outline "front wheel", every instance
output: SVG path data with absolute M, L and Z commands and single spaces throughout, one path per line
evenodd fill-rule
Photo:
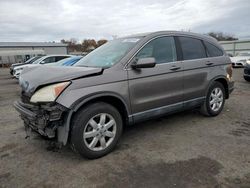
M 207 94 L 205 101 L 201 108 L 201 112 L 203 115 L 210 116 L 217 116 L 222 110 L 224 106 L 225 100 L 225 89 L 223 85 L 219 82 L 214 82 L 210 87 Z
M 122 119 L 120 114 L 117 109 L 110 105 L 102 102 L 98 102 L 90 105 L 84 108 L 76 114 L 74 118 L 72 123 L 71 138 L 71 144 L 73 148 L 83 156 L 90 159 L 93 159 L 101 157 L 111 152 L 115 147 L 121 135 L 122 131 Z

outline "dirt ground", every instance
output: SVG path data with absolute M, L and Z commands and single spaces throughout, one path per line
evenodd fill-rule
M 245 188 L 250 187 L 250 85 L 242 77 L 242 69 L 234 69 L 235 90 L 225 105 L 223 112 L 219 116 L 212 118 L 204 117 L 196 111 L 188 111 L 133 126 L 126 129 L 118 146 L 114 152 L 100 159 L 94 160 L 87 160 L 72 152 L 68 146 L 58 151 L 50 151 L 49 146 L 49 141 L 43 139 L 38 135 L 25 140 L 25 132 L 23 124 L 17 113 L 12 106 L 13 102 L 18 99 L 20 90 L 16 80 L 9 75 L 8 69 L 0 69 L 0 187 L 75 187 L 146 187 L 205 188 L 236 187 Z

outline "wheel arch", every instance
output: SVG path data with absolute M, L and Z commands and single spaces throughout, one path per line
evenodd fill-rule
M 209 89 L 212 84 L 212 83 L 217 82 L 221 83 L 224 87 L 225 89 L 225 94 L 226 94 L 225 98 L 228 99 L 229 97 L 229 85 L 226 77 L 224 76 L 220 76 L 216 77 L 210 81 L 209 85 L 208 85 L 206 93 L 207 93 Z
M 66 145 L 70 134 L 71 125 L 72 119 L 73 119 L 75 114 L 81 109 L 92 103 L 99 102 L 105 102 L 115 107 L 119 112 L 121 114 L 124 125 L 126 125 L 132 123 L 132 119 L 130 115 L 129 117 L 130 112 L 130 108 L 129 107 L 126 103 L 124 99 L 120 96 L 114 93 L 106 92 L 108 93 L 101 93 L 93 94 L 89 96 L 82 98 L 76 101 L 70 108 L 70 110 L 63 126 L 64 128 L 63 127 L 64 130 L 60 132 L 59 141 L 63 143 L 63 145 Z

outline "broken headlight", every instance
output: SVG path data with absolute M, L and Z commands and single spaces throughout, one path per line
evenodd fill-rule
M 34 93 L 30 100 L 30 102 L 36 103 L 37 102 L 51 102 L 55 101 L 55 100 L 62 92 L 70 83 L 71 82 L 61 82 L 63 83 L 59 83 L 50 85 L 43 87 Z

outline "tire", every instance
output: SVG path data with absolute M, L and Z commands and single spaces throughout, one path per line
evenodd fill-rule
M 244 79 L 249 82 L 250 82 L 250 77 L 244 76 Z
M 219 82 L 215 81 L 209 88 L 207 93 L 206 98 L 202 106 L 201 107 L 200 111 L 203 115 L 208 116 L 217 116 L 223 109 L 225 102 L 225 89 L 223 85 Z M 217 98 L 214 98 L 215 94 Z M 215 93 L 218 92 L 217 94 Z M 221 92 L 221 96 L 220 94 Z M 213 103 L 212 101 L 213 99 Z
M 123 124 L 121 116 L 117 109 L 111 105 L 103 102 L 94 103 L 89 105 L 77 112 L 73 119 L 72 123 L 71 138 L 71 148 L 79 153 L 84 157 L 90 159 L 94 159 L 99 158 L 113 151 L 118 142 L 118 141 L 122 134 Z

